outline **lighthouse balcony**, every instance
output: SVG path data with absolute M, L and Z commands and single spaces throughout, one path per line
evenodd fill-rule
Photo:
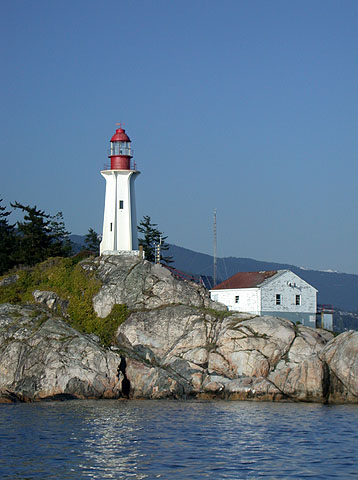
M 103 170 L 119 169 L 120 170 L 130 170 L 135 171 L 137 170 L 137 166 L 135 161 L 131 159 L 129 162 L 129 168 L 112 168 L 110 162 L 106 162 L 103 167 Z

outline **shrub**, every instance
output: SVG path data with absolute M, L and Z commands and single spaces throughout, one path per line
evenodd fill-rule
M 115 334 L 118 328 L 128 317 L 129 311 L 126 305 L 122 304 L 118 304 L 113 306 L 112 310 L 108 316 L 104 318 L 99 318 L 97 317 L 88 319 L 85 325 L 85 331 L 90 333 L 94 333 L 99 336 L 102 342 L 105 346 L 109 346 L 115 342 Z
M 67 309 L 69 317 L 64 320 L 79 331 L 98 335 L 104 345 L 109 346 L 114 339 L 114 334 L 118 327 L 127 317 L 129 313 L 126 305 L 115 305 L 109 315 L 105 319 L 98 318 L 93 308 L 92 300 L 102 285 L 93 272 L 83 269 L 80 263 L 81 255 L 69 258 L 51 258 L 26 270 L 17 270 L 18 281 L 0 288 L 0 303 L 11 303 L 15 304 L 26 303 L 34 303 L 33 291 L 37 289 L 53 291 L 61 298 L 69 302 Z

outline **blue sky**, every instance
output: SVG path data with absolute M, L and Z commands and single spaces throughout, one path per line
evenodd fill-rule
M 0 23 L 1 47 L 1 72 L 0 147 L 2 168 L 0 195 L 6 203 L 16 201 L 40 207 L 48 213 L 63 212 L 67 228 L 73 233 L 85 234 L 90 226 L 99 232 L 102 228 L 105 182 L 99 173 L 107 159 L 107 152 L 116 122 L 123 122 L 132 142 L 138 167 L 142 172 L 136 182 L 137 216 L 149 215 L 168 236 L 169 242 L 204 253 L 212 253 L 212 232 L 213 210 L 217 209 L 219 256 L 249 257 L 262 260 L 293 263 L 300 266 L 358 273 L 357 237 L 358 67 L 358 1 L 277 1 L 205 0 L 158 1 L 113 0 L 37 1 L 13 0 L 2 4 Z

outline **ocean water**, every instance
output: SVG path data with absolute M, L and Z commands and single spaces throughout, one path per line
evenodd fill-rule
M 358 406 L 331 406 L 315 404 L 299 404 L 213 401 L 70 401 L 29 404 L 0 405 L 0 479 L 50 479 L 189 479 L 343 479 L 358 479 Z

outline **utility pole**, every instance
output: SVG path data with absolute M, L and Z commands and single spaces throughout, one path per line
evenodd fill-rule
M 214 245 L 213 268 L 213 288 L 216 284 L 217 268 L 217 232 L 216 213 L 216 209 L 214 209 L 214 215 L 213 234 Z
M 158 244 L 155 245 L 155 262 L 156 264 L 160 264 L 161 254 L 161 247 L 162 241 L 162 237 L 160 234 L 160 239 Z

